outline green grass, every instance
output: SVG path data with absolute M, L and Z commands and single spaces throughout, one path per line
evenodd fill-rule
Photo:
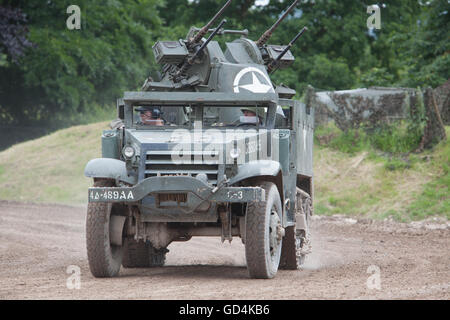
M 365 128 L 349 129 L 346 131 L 341 131 L 332 121 L 324 126 L 320 126 L 315 129 L 315 141 L 319 144 L 345 153 L 354 154 L 365 150 L 382 152 L 397 155 L 408 153 L 415 150 L 418 146 L 420 142 L 421 134 L 420 130 L 414 127 L 407 121 L 397 121 L 397 122 L 378 128 L 373 129 Z
M 386 169 L 392 171 L 399 170 L 403 170 L 411 168 L 411 162 L 406 160 L 395 158 L 391 158 L 386 161 L 384 166 L 385 168 Z
M 401 222 L 409 222 L 411 219 L 409 217 L 402 213 L 396 210 L 392 209 L 377 215 L 373 218 L 380 219 L 384 219 L 391 218 L 396 221 Z
M 382 135 L 376 135 L 376 139 L 368 138 L 368 134 L 355 130 L 343 133 L 333 125 L 316 129 L 314 157 L 315 185 L 315 213 L 327 215 L 338 214 L 346 214 L 354 216 L 366 216 L 378 219 L 390 217 L 398 221 L 408 221 L 422 219 L 432 216 L 438 216 L 450 218 L 449 173 L 449 141 L 443 141 L 433 149 L 420 154 L 404 153 L 407 148 L 415 147 L 414 143 L 396 142 L 389 138 L 382 143 L 384 150 L 377 149 L 372 141 L 377 141 L 381 146 Z M 406 133 L 407 126 L 398 130 Z M 450 133 L 447 126 L 447 137 Z
M 408 207 L 408 211 L 411 217 L 416 220 L 426 218 L 435 215 L 444 216 L 448 219 L 450 219 L 450 176 L 449 172 L 450 160 L 450 146 L 448 142 L 441 142 L 436 148 L 432 161 L 436 164 L 435 168 L 435 178 L 431 181 L 425 184 L 422 192 L 414 194 L 415 201 Z M 449 135 L 450 131 L 447 126 L 447 136 Z
M 407 153 L 415 150 L 418 147 L 423 133 L 406 121 L 398 121 L 393 124 L 374 129 L 368 134 L 366 136 L 368 143 L 376 149 L 386 152 L 396 154 Z
M 0 199 L 24 201 L 72 204 L 82 204 L 87 202 L 87 189 L 92 183 L 89 178 L 84 177 L 84 167 L 89 160 L 101 156 L 101 134 L 103 129 L 107 129 L 107 122 L 73 127 L 61 130 L 40 138 L 15 145 L 6 150 L 0 152 Z

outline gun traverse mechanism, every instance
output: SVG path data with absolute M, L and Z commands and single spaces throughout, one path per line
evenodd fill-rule
M 189 32 L 187 39 L 183 41 L 166 43 L 157 43 L 154 47 L 155 56 L 158 62 L 164 62 L 170 64 L 165 66 L 165 70 L 170 74 L 170 78 L 176 83 L 180 82 L 185 78 L 185 74 L 188 68 L 194 64 L 195 60 L 199 57 L 213 37 L 218 33 L 223 32 L 222 27 L 226 22 L 226 20 L 222 21 L 217 28 L 210 30 L 210 28 L 215 21 L 219 18 L 230 4 L 232 0 L 228 0 L 222 8 L 215 14 L 213 18 L 196 33 L 195 36 Z M 201 43 L 201 41 L 206 34 L 212 30 L 211 34 L 205 42 Z M 175 53 L 174 49 L 179 47 L 179 51 Z M 168 45 L 173 50 L 167 50 Z M 198 83 L 195 79 L 193 83 Z M 173 55 L 175 59 L 171 59 Z
M 196 59 L 200 56 L 211 40 L 219 31 L 226 22 L 225 18 L 214 30 L 210 35 L 206 41 L 197 49 L 196 49 L 194 54 L 190 57 L 186 59 L 175 75 L 174 78 L 175 81 L 178 81 L 183 75 L 185 73 L 189 66 L 193 65 Z
M 279 62 L 283 57 L 289 50 L 292 46 L 303 34 L 307 29 L 308 31 L 307 27 L 303 27 L 302 29 L 290 42 L 276 58 L 272 60 L 271 61 L 267 66 L 267 69 L 269 73 L 273 73 L 278 67 Z
M 271 36 L 273 32 L 292 10 L 295 7 L 299 0 L 295 0 L 287 9 L 281 17 L 266 31 L 264 33 L 256 42 L 256 45 L 261 48 L 267 41 Z

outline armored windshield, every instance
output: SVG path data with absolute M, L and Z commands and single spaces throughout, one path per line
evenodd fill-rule
M 188 105 L 166 106 L 146 105 L 133 107 L 133 123 L 136 128 L 141 129 L 161 129 L 169 127 L 194 127 L 194 122 L 201 122 L 202 126 L 207 127 L 231 127 L 252 126 L 257 127 L 264 126 L 266 122 L 267 107 L 257 105 L 235 106 L 237 107 L 215 105 L 211 106 L 200 104 L 192 104 Z

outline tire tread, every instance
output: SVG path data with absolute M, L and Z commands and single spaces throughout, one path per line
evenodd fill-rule
M 260 187 L 264 189 L 266 193 L 266 200 L 264 201 L 248 203 L 247 207 L 246 226 L 246 234 L 245 251 L 248 271 L 251 278 L 271 278 L 275 275 L 267 267 L 264 247 L 265 241 L 265 225 L 267 200 L 273 187 L 278 192 L 276 185 L 270 182 L 265 182 L 260 184 Z
M 110 217 L 106 216 L 111 212 L 107 207 L 111 204 L 98 202 L 89 202 L 88 207 L 86 221 L 86 243 L 88 260 L 91 273 L 96 277 L 111 277 L 117 275 L 121 265 L 110 255 L 108 255 L 109 239 L 105 234 L 105 225 Z M 114 182 L 109 180 L 98 180 L 94 182 L 94 187 L 110 187 L 114 185 Z

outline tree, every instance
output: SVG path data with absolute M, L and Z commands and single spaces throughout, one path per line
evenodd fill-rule
M 409 32 L 404 35 L 400 44 L 401 57 L 405 62 L 407 66 L 404 78 L 399 81 L 401 84 L 409 86 L 436 87 L 445 82 L 449 79 L 450 71 L 450 40 L 448 34 L 448 30 L 450 30 L 450 16 L 448 2 L 447 0 L 434 0 L 422 5 L 422 11 L 416 25 Z
M 0 19 L 0 122 L 26 123 L 66 117 L 70 120 L 73 115 L 82 114 L 97 106 L 111 105 L 126 90 L 138 89 L 148 74 L 154 75 L 159 68 L 154 61 L 151 48 L 155 41 L 184 38 L 191 26 L 202 27 L 224 4 L 226 0 L 154 0 L 94 1 L 80 0 L 76 2 L 81 9 L 82 30 L 68 30 L 65 25 L 69 1 L 3 0 L 3 5 L 14 10 L 16 18 Z M 436 86 L 448 79 L 450 62 L 448 30 L 449 26 L 448 0 L 419 1 L 398 0 L 378 3 L 381 9 L 381 30 L 368 31 L 366 24 L 368 2 L 361 0 L 316 0 L 301 1 L 274 33 L 268 44 L 287 44 L 304 25 L 310 29 L 299 39 L 291 50 L 296 58 L 294 65 L 287 69 L 277 71 L 272 75 L 276 83 L 282 82 L 302 93 L 308 83 L 317 88 L 332 90 L 375 85 Z M 249 39 L 257 40 L 277 19 L 293 0 L 270 0 L 267 5 L 257 6 L 255 0 L 233 0 L 222 17 L 227 19 L 226 29 L 249 29 Z M 225 50 L 225 42 L 233 41 L 237 36 L 226 35 L 215 38 Z
M 1 120 L 24 124 L 37 121 L 48 122 L 58 117 L 63 121 L 70 122 L 70 118 L 74 115 L 89 111 L 95 105 L 112 105 L 125 89 L 137 89 L 148 75 L 155 67 L 152 56 L 151 46 L 161 31 L 161 23 L 156 7 L 160 4 L 160 0 L 122 1 L 93 1 L 81 0 L 77 2 L 81 10 L 82 30 L 67 30 L 66 25 L 68 1 L 50 1 L 29 0 L 10 3 L 28 15 L 29 40 L 37 46 L 28 49 L 17 65 L 0 67 L 0 90 Z

